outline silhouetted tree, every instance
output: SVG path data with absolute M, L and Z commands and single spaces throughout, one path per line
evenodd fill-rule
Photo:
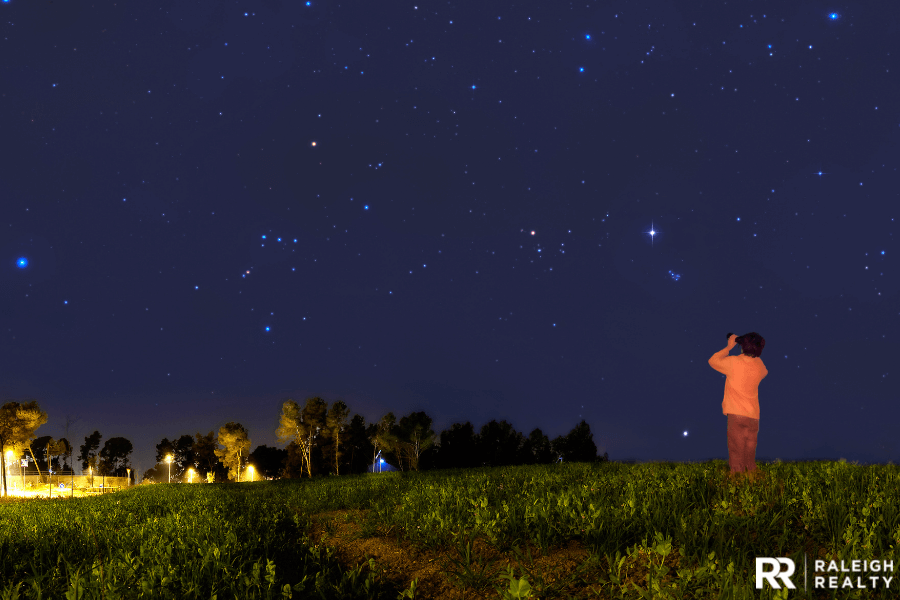
M 58 457 L 50 461 L 56 472 L 63 470 L 71 470 L 71 466 L 65 462 L 65 457 L 70 456 L 72 451 L 71 443 L 65 438 L 61 438 L 53 444 L 51 444 L 50 450 L 51 456 L 62 457 L 63 461 L 61 465 Z
M 280 477 L 288 454 L 287 450 L 274 447 L 269 447 L 265 445 L 259 445 L 249 456 L 249 462 L 261 476 L 269 478 L 275 478 Z
M 351 473 L 365 473 L 369 465 L 371 464 L 370 459 L 373 455 L 374 447 L 366 433 L 365 418 L 356 413 L 351 420 L 346 433 L 347 445 L 346 453 L 348 454 L 349 462 L 349 466 Z
M 517 465 L 520 457 L 520 450 L 525 438 L 507 422 L 503 420 L 499 422 L 492 420 L 482 427 L 479 435 L 477 444 L 479 457 L 483 464 L 490 466 Z
M 597 460 L 597 448 L 593 440 L 593 436 L 587 423 L 583 420 L 564 437 L 560 436 L 552 442 L 553 451 L 566 462 L 593 462 Z
M 472 423 L 467 421 L 465 424 L 455 423 L 448 429 L 440 432 L 440 443 L 438 452 L 437 463 L 440 468 L 470 468 L 480 464 L 477 455 L 477 440 Z
M 194 448 L 194 438 L 190 434 L 186 434 L 179 437 L 174 444 L 174 463 L 178 466 L 177 474 L 179 479 L 183 478 L 185 471 L 189 468 L 195 467 L 196 459 Z
M 524 440 L 521 453 L 521 460 L 523 464 L 548 464 L 553 462 L 553 454 L 551 444 L 549 438 L 544 434 L 540 428 L 535 428 L 530 434 L 528 438 Z
M 432 419 L 423 411 L 412 413 L 401 418 L 396 430 L 395 443 L 398 453 L 402 455 L 402 460 L 407 466 L 408 470 L 419 471 L 419 460 L 423 452 L 435 443 L 435 432 L 431 429 Z
M 194 459 L 194 465 L 205 478 L 208 473 L 213 473 L 215 478 L 223 478 L 227 476 L 227 473 L 221 464 L 215 452 L 217 445 L 214 433 L 211 431 L 205 435 L 196 432 L 193 445 Z
M 330 468 L 336 475 L 340 475 L 340 467 L 344 462 L 342 459 L 346 442 L 344 438 L 344 430 L 347 426 L 347 419 L 349 412 L 347 406 L 341 399 L 332 404 L 325 418 L 325 428 L 328 434 L 328 440 L 326 444 L 323 444 L 323 454 L 329 458 Z
M 48 469 L 50 456 L 48 446 L 54 444 L 55 440 L 50 436 L 40 436 L 31 441 L 30 445 L 30 449 L 36 463 L 36 466 L 39 471 L 47 471 Z
M 194 437 L 188 434 L 184 434 L 174 441 L 164 437 L 160 443 L 156 445 L 156 461 L 159 463 L 166 463 L 168 471 L 168 465 L 167 456 L 172 455 L 171 474 L 173 480 L 181 480 L 187 469 L 196 467 L 197 460 L 194 445 Z
M 102 449 L 99 454 L 99 473 L 103 475 L 109 475 L 123 477 L 127 476 L 127 470 L 130 466 L 129 457 L 133 450 L 133 446 L 131 442 L 123 437 L 114 437 L 106 440 Z
M 286 478 L 300 478 L 304 475 L 305 469 L 305 460 L 301 448 L 297 442 L 291 441 L 285 449 L 286 455 L 283 467 L 282 476 Z
M 56 440 L 50 436 L 42 436 L 33 440 L 30 444 L 30 451 L 35 461 L 39 471 L 49 471 L 51 466 L 54 472 L 58 472 L 62 469 L 70 469 L 69 465 L 65 463 L 60 464 L 58 457 L 63 457 L 68 456 L 71 452 L 71 447 L 67 439 L 63 438 Z
M 80 452 L 79 459 L 81 460 L 82 470 L 87 470 L 90 465 L 96 473 L 97 465 L 97 452 L 100 447 L 101 434 L 96 430 L 90 435 L 85 437 L 85 443 L 80 446 Z
M 424 471 L 438 468 L 439 443 L 437 436 L 435 436 L 434 443 L 423 451 L 419 459 L 419 470 Z
M 167 472 L 168 465 L 162 464 L 158 464 L 153 467 L 145 471 L 142 477 L 141 483 L 147 482 L 160 483 L 164 483 L 168 481 L 168 470 Z
M 174 460 L 175 449 L 174 448 L 174 442 L 167 438 L 163 438 L 160 443 L 156 445 L 156 458 L 157 465 L 162 465 L 165 471 L 166 475 L 165 481 L 167 482 L 171 480 L 172 471 L 174 470 L 176 479 L 177 481 L 177 471 L 178 467 Z M 170 466 L 168 459 L 169 456 L 172 456 L 172 465 Z

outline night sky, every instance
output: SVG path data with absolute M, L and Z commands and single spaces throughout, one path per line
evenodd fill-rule
M 11 0 L 0 3 L 0 140 L 0 401 L 37 399 L 50 418 L 37 435 L 62 436 L 65 417 L 79 418 L 69 436 L 77 448 L 93 430 L 134 441 L 133 464 L 141 473 L 152 466 L 158 441 L 239 422 L 249 429 L 252 445 L 273 444 L 282 400 L 342 399 L 369 422 L 424 409 L 438 433 L 455 422 L 506 420 L 525 435 L 538 426 L 552 439 L 586 419 L 599 450 L 613 460 L 727 460 L 724 377 L 706 363 L 726 342 L 726 333 L 759 332 L 766 340 L 757 459 L 899 461 L 897 368 L 900 279 L 896 238 L 900 157 L 899 8 L 888 4 L 799 2 L 392 2 Z

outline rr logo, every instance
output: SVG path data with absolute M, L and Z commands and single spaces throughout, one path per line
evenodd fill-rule
M 779 577 L 788 589 L 796 589 L 789 577 L 794 573 L 795 569 L 794 561 L 788 558 L 780 558 L 756 557 L 756 589 L 762 589 L 764 579 L 768 582 L 771 587 L 775 589 L 781 589 L 781 585 L 774 580 Z M 774 568 L 768 571 L 763 571 L 763 565 L 770 565 Z

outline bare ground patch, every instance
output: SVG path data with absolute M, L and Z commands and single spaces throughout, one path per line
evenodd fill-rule
M 423 549 L 397 535 L 395 531 L 372 530 L 366 523 L 367 510 L 337 510 L 313 515 L 310 536 L 314 542 L 335 548 L 337 559 L 346 567 L 354 567 L 372 558 L 385 579 L 406 590 L 416 580 L 415 599 L 468 600 L 494 599 L 500 597 L 494 587 L 502 584 L 505 590 L 510 584 L 499 577 L 512 566 L 516 579 L 525 577 L 532 588 L 534 598 L 549 599 L 598 599 L 613 598 L 608 592 L 596 593 L 601 589 L 600 576 L 608 580 L 606 560 L 597 559 L 577 540 L 570 540 L 559 546 L 551 548 L 546 556 L 541 555 L 540 549 L 530 543 L 522 543 L 504 552 L 489 542 L 480 538 L 474 539 L 469 547 L 452 546 L 438 549 Z M 625 565 L 621 574 L 623 579 L 645 587 L 648 555 L 641 553 Z M 679 555 L 675 550 L 664 561 L 673 571 L 678 567 Z M 654 556 L 654 564 L 659 564 L 660 557 Z M 470 575 L 465 577 L 467 564 Z M 458 581 L 461 573 L 464 581 Z
M 606 600 L 614 597 L 609 584 L 600 581 L 616 581 L 616 591 L 622 586 L 631 591 L 636 587 L 647 590 L 652 568 L 655 573 L 662 563 L 669 571 L 658 584 L 662 589 L 683 588 L 682 576 L 695 570 L 674 546 L 665 557 L 642 548 L 629 558 L 623 551 L 620 565 L 610 565 L 605 557 L 592 556 L 580 540 L 570 540 L 549 550 L 545 557 L 533 543 L 525 542 L 502 548 L 481 538 L 437 548 L 425 548 L 405 539 L 402 531 L 387 530 L 368 519 L 368 510 L 338 510 L 314 514 L 309 534 L 313 542 L 333 547 L 342 565 L 350 569 L 372 558 L 384 578 L 404 591 L 416 580 L 415 599 L 478 600 L 499 598 L 496 587 L 509 588 L 509 581 L 500 578 L 512 567 L 515 578 L 525 578 L 533 590 L 533 598 L 545 600 L 590 599 Z M 717 597 L 717 591 L 695 583 L 690 592 L 696 598 Z M 783 494 L 783 483 L 766 481 L 759 473 L 749 483 L 772 486 L 778 495 Z M 814 547 L 808 538 L 804 545 L 813 556 L 824 556 L 826 550 Z M 738 515 L 747 512 L 737 504 L 731 510 Z M 762 509 L 771 508 L 771 501 Z

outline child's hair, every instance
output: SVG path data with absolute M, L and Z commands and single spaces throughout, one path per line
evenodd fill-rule
M 741 336 L 737 337 L 735 341 L 742 347 L 743 353 L 752 357 L 759 357 L 761 354 L 765 346 L 765 340 L 762 336 L 755 332 L 751 332 Z

